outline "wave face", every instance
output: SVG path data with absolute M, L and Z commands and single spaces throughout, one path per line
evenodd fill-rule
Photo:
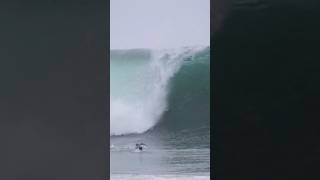
M 210 110 L 209 102 L 210 84 L 209 47 L 201 47 L 193 48 L 187 47 L 185 48 L 170 50 L 155 50 L 145 49 L 123 50 L 111 50 L 110 75 L 110 84 L 111 82 L 110 112 L 111 124 L 110 135 L 121 135 L 139 133 L 143 133 L 153 128 L 160 128 L 164 127 L 177 129 L 178 128 L 184 129 L 185 128 L 206 125 L 209 127 L 209 120 Z

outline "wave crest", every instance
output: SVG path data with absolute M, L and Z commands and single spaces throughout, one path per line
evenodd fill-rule
M 203 50 L 203 47 L 197 48 L 185 48 L 173 50 L 161 50 L 157 51 L 149 50 L 124 50 L 115 52 L 111 51 L 111 80 L 110 123 L 111 127 L 110 131 L 110 135 L 122 135 L 136 133 L 143 133 L 155 126 L 169 106 L 167 102 L 168 96 L 170 89 L 170 84 L 171 80 L 180 69 L 182 65 L 186 63 L 197 53 Z M 130 54 L 132 54 L 132 59 Z

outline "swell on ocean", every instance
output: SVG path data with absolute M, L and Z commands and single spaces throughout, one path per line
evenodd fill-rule
M 110 81 L 111 85 L 110 94 L 110 115 L 111 123 L 110 136 L 138 134 L 155 131 L 160 131 L 164 129 L 175 132 L 180 131 L 201 129 L 209 132 L 210 110 L 210 47 L 185 47 L 178 49 L 167 49 L 161 50 L 141 49 L 119 50 L 111 50 L 110 75 Z

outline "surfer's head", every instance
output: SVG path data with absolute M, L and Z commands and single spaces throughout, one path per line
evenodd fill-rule
M 143 143 L 139 143 L 141 144 L 136 144 L 136 149 L 138 149 L 142 151 L 143 149 Z

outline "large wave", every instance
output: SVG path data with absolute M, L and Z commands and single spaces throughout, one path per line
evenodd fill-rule
M 110 114 L 111 124 L 110 135 L 120 135 L 145 132 L 153 128 L 157 123 L 159 127 L 165 126 L 177 127 L 183 127 L 187 124 L 205 124 L 209 125 L 209 93 L 210 89 L 209 78 L 209 47 L 198 47 L 194 48 L 186 47 L 185 48 L 170 50 L 153 50 L 145 49 L 123 50 L 111 50 L 110 75 L 111 91 L 110 104 Z

